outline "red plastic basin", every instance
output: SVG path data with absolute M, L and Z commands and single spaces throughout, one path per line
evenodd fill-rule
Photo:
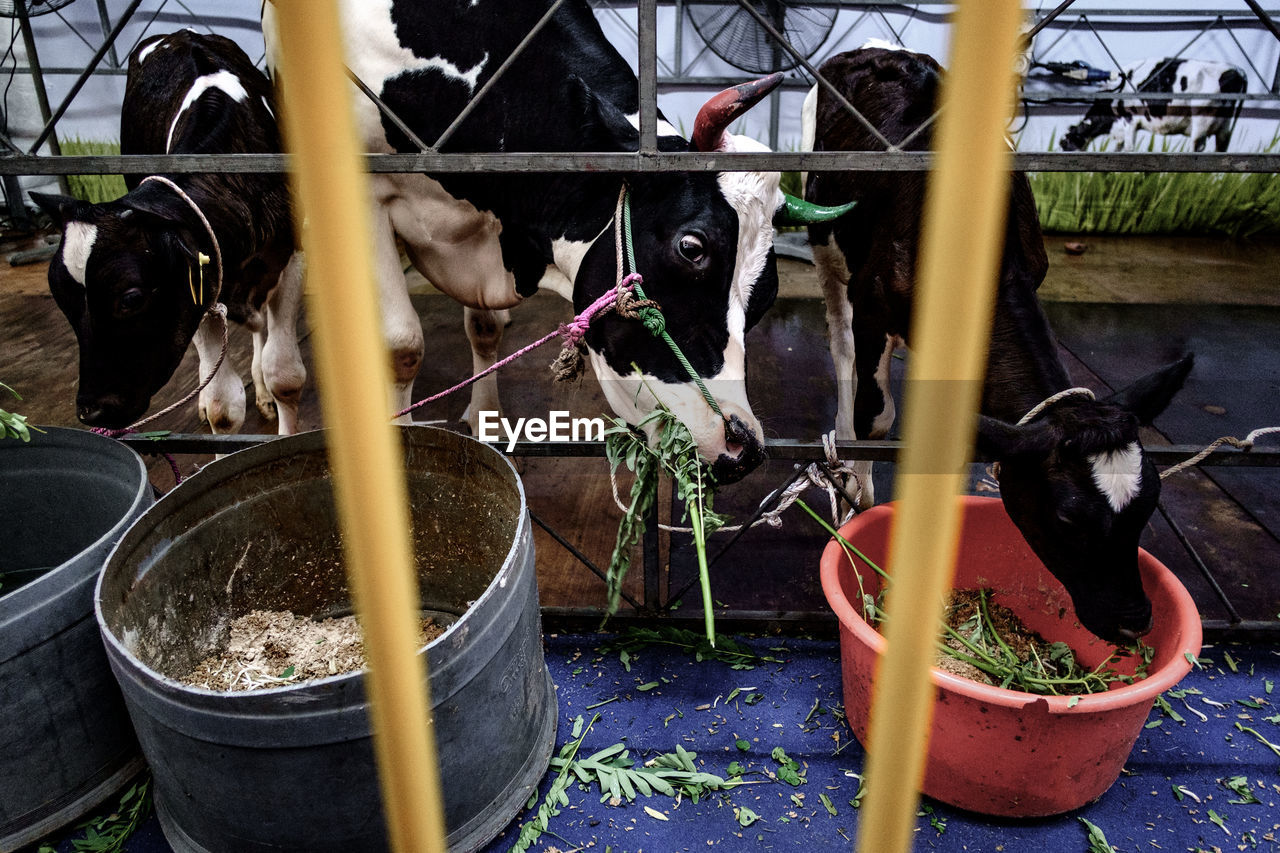
M 1190 595 L 1172 573 L 1146 551 L 1139 550 L 1139 566 L 1153 610 L 1153 630 L 1143 639 L 1155 652 L 1147 678 L 1129 685 L 1118 682 L 1109 692 L 1078 697 L 1041 696 L 985 685 L 932 668 L 932 677 L 937 690 L 923 793 L 943 802 L 982 814 L 1018 817 L 1047 816 L 1072 810 L 1099 798 L 1118 777 L 1158 695 L 1174 686 L 1189 670 L 1201 647 L 1201 621 Z M 996 498 L 964 498 L 965 511 L 954 587 L 993 589 L 993 600 L 1012 609 L 1027 626 L 1049 640 L 1068 642 L 1082 665 L 1096 666 L 1115 650 L 1078 624 L 1067 592 L 1032 553 Z M 862 619 L 856 571 L 862 575 L 863 589 L 875 595 L 880 579 L 858 559 L 856 568 L 833 539 L 821 557 L 821 579 L 825 595 L 840 621 L 843 690 L 849 724 L 865 747 L 875 667 L 886 646 L 884 637 Z M 844 526 L 840 533 L 885 570 L 894 504 L 873 507 Z

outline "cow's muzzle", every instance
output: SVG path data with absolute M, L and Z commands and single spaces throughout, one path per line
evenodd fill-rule
M 762 441 L 738 415 L 734 414 L 724 421 L 724 429 L 726 444 L 726 452 L 721 454 L 712 464 L 711 471 L 717 483 L 722 484 L 737 482 L 761 464 L 767 455 Z
M 145 413 L 149 405 L 150 400 L 133 401 L 115 396 L 109 395 L 77 400 L 77 415 L 80 421 L 90 427 L 121 429 L 134 423 Z
M 1149 602 L 1144 598 L 1142 605 L 1123 612 L 1083 612 L 1078 604 L 1076 608 L 1081 623 L 1087 629 L 1104 640 L 1119 644 L 1132 642 L 1149 632 L 1152 626 L 1152 611 Z

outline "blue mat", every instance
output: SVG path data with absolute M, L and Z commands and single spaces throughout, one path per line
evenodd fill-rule
M 637 764 L 678 747 L 696 754 L 697 769 L 723 777 L 737 761 L 747 784 L 726 792 L 713 792 L 696 802 L 657 794 L 627 802 L 601 802 L 601 790 L 567 786 L 568 801 L 530 850 L 653 853 L 716 850 L 852 850 L 860 813 L 852 806 L 865 756 L 843 721 L 838 644 L 834 641 L 781 638 L 747 640 L 750 651 L 779 660 L 743 670 L 717 660 L 699 661 L 681 648 L 651 645 L 623 655 L 599 650 L 610 636 L 566 635 L 546 638 L 546 656 L 559 698 L 558 753 L 581 716 L 585 732 L 578 758 L 623 742 Z M 1280 694 L 1269 690 L 1280 678 L 1280 656 L 1271 646 L 1206 646 L 1203 669 L 1195 670 L 1178 686 L 1187 695 L 1169 700 L 1181 722 L 1154 708 L 1119 781 L 1098 801 L 1068 815 L 1038 820 L 993 820 L 924 799 L 917 823 L 916 851 L 1089 851 L 1086 818 L 1120 851 L 1280 850 L 1280 756 L 1259 738 L 1280 744 Z M 162 853 L 169 850 L 152 816 L 127 845 L 135 853 Z M 520 814 L 484 851 L 508 851 L 538 807 Z M 789 784 L 774 753 L 779 748 L 798 765 L 799 785 Z M 1247 803 L 1223 782 L 1242 775 L 1258 803 Z M 554 779 L 550 772 L 540 788 L 540 803 Z M 66 837 L 56 845 L 59 853 L 73 849 Z

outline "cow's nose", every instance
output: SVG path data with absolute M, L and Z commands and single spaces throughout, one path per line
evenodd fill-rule
M 737 482 L 763 462 L 766 456 L 765 448 L 760 440 L 739 416 L 735 414 L 726 419 L 724 427 L 726 444 L 726 452 L 722 454 L 712 463 L 712 472 L 717 482 L 722 484 Z
M 107 395 L 77 401 L 77 415 L 81 422 L 89 426 L 114 429 L 126 427 L 145 412 L 146 404 L 126 403 L 124 399 L 114 395 Z
M 105 412 L 102 406 L 96 404 L 78 405 L 77 412 L 79 420 L 83 423 L 90 426 L 101 426 L 102 422 L 105 417 Z

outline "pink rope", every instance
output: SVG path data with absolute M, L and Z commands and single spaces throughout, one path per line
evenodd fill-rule
M 635 281 L 642 281 L 640 274 L 630 274 L 617 287 L 608 291 L 569 322 L 499 361 L 482 371 L 443 391 L 415 403 L 395 414 L 392 418 L 399 418 L 419 408 L 464 388 L 511 363 L 547 343 L 559 335 L 565 338 L 564 346 L 575 346 L 582 339 L 597 316 L 613 307 L 622 291 L 632 291 Z

